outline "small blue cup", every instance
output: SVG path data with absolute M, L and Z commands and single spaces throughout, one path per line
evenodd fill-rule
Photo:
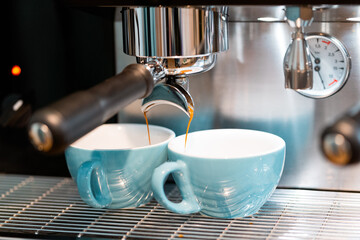
M 153 193 L 151 187 L 151 178 L 154 169 L 167 160 L 167 146 L 169 141 L 175 137 L 174 132 L 166 128 L 150 125 L 151 145 L 149 143 L 146 124 L 104 124 L 97 128 L 74 143 L 65 151 L 66 160 L 71 175 L 77 184 L 79 193 L 81 197 L 88 205 L 98 208 L 126 208 L 137 207 L 146 203 L 152 198 Z
M 182 214 L 187 214 L 199 212 L 204 215 L 221 218 L 235 218 L 248 216 L 257 212 L 271 195 L 276 188 L 282 174 L 285 158 L 285 143 L 283 139 L 275 135 L 260 131 L 236 129 L 218 129 L 189 133 L 187 145 L 185 149 L 185 136 L 183 135 L 171 140 L 168 146 L 168 155 L 169 161 L 156 168 L 152 178 L 152 186 L 154 195 L 158 202 L 171 211 Z M 170 202 L 165 195 L 163 185 L 171 172 L 184 200 L 179 203 Z

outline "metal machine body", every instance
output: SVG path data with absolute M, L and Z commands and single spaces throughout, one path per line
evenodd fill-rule
M 344 43 L 352 59 L 352 68 L 348 82 L 342 89 L 333 96 L 323 99 L 310 99 L 284 87 L 283 59 L 290 43 L 292 30 L 284 20 L 284 6 L 231 6 L 229 10 L 229 51 L 219 54 L 217 63 L 213 69 L 203 74 L 190 76 L 190 92 L 197 107 L 190 131 L 213 128 L 244 128 L 257 129 L 274 133 L 284 138 L 287 143 L 287 152 L 285 169 L 279 186 L 286 187 L 343 190 L 360 190 L 360 164 L 341 166 L 336 165 L 327 160 L 321 150 L 320 143 L 322 130 L 360 100 L 360 83 L 358 79 L 360 72 L 359 63 L 360 53 L 358 44 L 360 33 L 360 23 L 345 20 L 350 17 L 357 17 L 353 6 L 334 6 L 314 12 L 314 20 L 311 26 L 307 27 L 307 32 L 322 32 L 332 35 Z M 149 123 L 163 125 L 173 129 L 178 134 L 182 134 L 186 131 L 187 116 L 177 109 L 167 106 L 163 106 L 153 110 L 149 116 Z M 124 55 L 122 48 L 120 7 L 116 14 L 115 24 L 116 62 L 118 71 L 135 59 Z M 141 103 L 138 101 L 124 108 L 119 115 L 120 122 L 144 122 L 140 107 Z M 276 22 L 265 22 L 257 19 L 263 17 L 274 17 Z

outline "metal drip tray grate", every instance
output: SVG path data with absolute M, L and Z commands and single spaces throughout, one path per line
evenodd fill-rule
M 0 175 L 0 235 L 23 234 L 40 238 L 57 237 L 83 238 L 162 239 L 295 239 L 349 239 L 360 238 L 360 193 L 286 189 L 277 189 L 270 199 L 257 214 L 251 217 L 236 219 L 219 219 L 204 217 L 198 214 L 188 215 L 181 215 L 173 213 L 165 209 L 154 200 L 145 206 L 134 209 L 111 210 L 103 209 L 93 209 L 84 204 L 78 195 L 76 186 L 71 178 L 21 176 L 15 175 Z M 180 195 L 174 185 L 168 185 L 168 197 L 174 201 L 180 201 Z

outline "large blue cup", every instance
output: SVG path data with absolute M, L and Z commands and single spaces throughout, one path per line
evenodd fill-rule
M 71 145 L 65 152 L 66 159 L 69 170 L 72 177 L 76 181 L 81 198 L 90 206 L 100 208 L 124 208 L 137 207 L 146 203 L 152 198 L 151 179 L 154 169 L 167 160 L 167 145 L 169 141 L 175 137 L 174 132 L 166 128 L 150 125 L 151 145 L 149 145 L 147 130 L 145 124 L 104 124 L 83 137 Z
M 285 143 L 283 139 L 275 135 L 260 131 L 236 129 L 219 129 L 194 132 L 189 134 L 186 149 L 184 145 L 185 136 L 183 135 L 171 140 L 168 146 L 168 153 L 169 161 L 155 169 L 152 179 L 152 185 L 155 197 L 163 206 L 176 213 L 186 214 L 199 212 L 204 215 L 221 218 L 235 218 L 248 216 L 256 213 L 272 194 L 276 187 L 282 174 L 285 158 Z M 171 172 L 183 198 L 182 202 L 176 203 L 169 201 L 165 195 L 163 185 Z

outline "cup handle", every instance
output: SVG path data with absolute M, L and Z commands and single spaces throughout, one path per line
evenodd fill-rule
M 106 207 L 110 205 L 112 201 L 110 193 L 106 180 L 104 171 L 99 160 L 88 161 L 83 163 L 80 167 L 78 171 L 77 178 L 77 184 L 79 193 L 83 201 L 89 205 L 98 208 L 102 208 Z M 92 173 L 96 170 L 100 193 L 94 193 L 93 189 L 91 186 Z
M 199 212 L 201 208 L 198 203 L 195 195 L 193 192 L 190 181 L 188 170 L 186 165 L 183 161 L 179 160 L 176 162 L 168 162 L 164 163 L 155 169 L 152 178 L 152 186 L 154 195 L 158 202 L 168 209 L 174 212 L 182 214 L 187 214 Z M 168 176 L 171 172 L 176 172 L 180 173 L 176 177 L 176 183 L 180 190 L 183 200 L 179 203 L 175 203 L 170 201 L 166 196 L 164 189 L 164 184 Z

